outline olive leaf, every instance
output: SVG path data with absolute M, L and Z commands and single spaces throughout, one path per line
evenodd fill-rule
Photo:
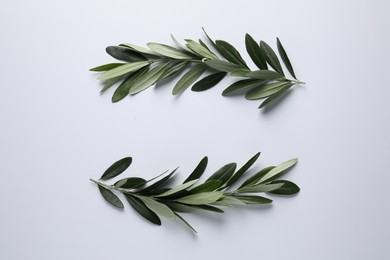
M 117 161 L 108 168 L 103 174 L 100 178 L 100 179 L 105 180 L 111 179 L 111 178 L 115 177 L 123 172 L 129 167 L 132 162 L 132 158 L 130 157 L 126 157 Z

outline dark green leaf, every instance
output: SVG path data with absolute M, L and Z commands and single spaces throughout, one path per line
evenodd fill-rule
M 246 204 L 267 204 L 272 203 L 272 200 L 261 196 L 247 195 L 245 196 L 232 196 L 237 199 L 238 199 Z
M 263 53 L 260 48 L 259 44 L 248 34 L 246 34 L 245 41 L 247 51 L 249 55 L 253 61 L 259 69 L 268 69 L 265 57 L 264 57 Z
M 175 215 L 185 224 L 194 232 L 197 233 L 197 231 L 185 220 L 182 216 L 175 212 Z
M 207 68 L 204 64 L 198 64 L 192 68 L 186 73 L 183 76 L 177 83 L 173 89 L 172 94 L 176 95 L 183 92 L 186 89 L 192 85 L 204 72 Z
M 272 95 L 278 92 L 282 89 L 288 86 L 291 86 L 291 83 L 287 82 L 273 82 L 275 83 L 270 83 L 260 87 L 252 89 L 246 94 L 245 98 L 249 100 L 255 100 L 264 98 Z
M 157 197 L 166 197 L 175 194 L 188 188 L 198 181 L 198 179 L 196 179 L 179 185 L 174 187 L 163 193 L 156 196 Z
M 293 68 L 285 50 L 278 37 L 277 40 L 277 45 L 278 51 L 286 67 L 292 76 L 296 79 L 296 77 Z
M 256 161 L 259 157 L 260 156 L 260 152 L 256 154 L 245 163 L 232 177 L 227 183 L 226 186 L 228 186 L 228 187 L 236 183 L 245 173 Z
M 225 165 L 218 170 L 212 175 L 207 179 L 207 181 L 214 180 L 219 180 L 224 184 L 231 178 L 234 173 L 235 170 L 237 165 L 235 164 L 237 163 L 230 163 Z
M 294 158 L 296 159 L 292 159 L 280 164 L 268 172 L 263 176 L 261 177 L 257 183 L 263 183 L 269 180 L 275 179 L 276 177 L 280 176 L 284 173 L 289 169 L 295 165 L 298 161 L 298 159 Z
M 256 70 L 258 71 L 253 71 L 246 74 L 247 77 L 249 77 L 257 79 L 261 79 L 272 80 L 277 79 L 284 78 L 283 75 L 280 74 L 276 72 L 269 70 Z
M 129 94 L 133 95 L 138 93 L 142 91 L 155 84 L 159 78 L 163 73 L 168 63 L 161 63 L 150 70 L 141 76 L 134 82 L 129 90 Z
M 263 41 L 260 41 L 260 47 L 268 63 L 274 70 L 283 75 L 284 75 L 283 70 L 279 61 L 275 53 L 269 45 Z
M 123 46 L 131 49 L 139 53 L 153 56 L 158 56 L 160 55 L 155 52 L 153 52 L 153 51 L 146 48 L 142 47 L 132 44 L 124 43 L 126 44 L 121 44 L 118 46 Z
M 270 166 L 261 170 L 246 180 L 239 188 L 240 189 L 244 187 L 250 186 L 256 183 L 266 174 L 276 166 Z
M 119 160 L 110 166 L 103 174 L 100 179 L 105 180 L 111 179 L 112 178 L 120 174 L 127 169 L 130 165 L 132 161 L 132 158 L 130 157 L 126 157 L 120 160 Z
M 262 108 L 266 105 L 276 100 L 284 94 L 293 84 L 288 84 L 275 93 L 269 96 L 259 107 L 259 109 Z
M 99 190 L 105 200 L 114 206 L 118 208 L 124 208 L 124 206 L 123 204 L 120 200 L 114 193 L 109 190 L 105 188 L 100 185 L 98 185 Z
M 218 39 L 215 43 L 218 48 L 218 50 L 223 57 L 227 60 L 235 64 L 245 66 L 243 67 L 248 68 L 245 62 L 242 58 L 240 54 L 232 45 L 225 41 L 219 40 Z
M 176 202 L 170 201 L 164 201 L 164 204 L 168 206 L 172 211 L 177 212 L 181 212 L 185 213 L 192 212 L 198 209 L 195 208 L 195 207 L 188 205 Z
M 191 207 L 200 209 L 209 211 L 219 213 L 223 213 L 225 212 L 221 209 L 220 208 L 208 205 L 191 205 Z
M 193 57 L 175 48 L 164 44 L 154 43 L 148 43 L 147 45 L 150 49 L 159 54 L 163 56 L 172 58 L 177 59 L 192 59 Z
M 140 199 L 128 194 L 125 194 L 125 196 L 130 205 L 143 217 L 152 223 L 157 225 L 161 225 L 161 221 L 159 217 L 143 203 Z
M 105 92 L 105 91 L 113 86 L 117 83 L 121 81 L 126 79 L 127 77 L 131 76 L 132 72 L 125 74 L 124 75 L 108 79 L 103 82 L 103 87 L 100 92 L 101 94 Z
M 106 64 L 95 67 L 90 69 L 90 71 L 94 71 L 97 72 L 110 70 L 117 67 L 122 65 L 126 63 L 108 63 L 110 64 Z
M 115 68 L 104 72 L 99 75 L 98 79 L 101 80 L 106 80 L 120 76 L 121 76 L 130 72 L 136 71 L 143 67 L 147 66 L 150 62 L 148 61 L 136 61 L 138 62 L 127 63 L 123 65 L 119 66 Z
M 207 33 L 203 27 L 202 28 L 202 29 L 204 33 L 208 39 L 215 49 L 219 52 L 217 45 L 215 43 Z
M 188 194 L 194 194 L 204 192 L 208 192 L 213 191 L 217 189 L 223 184 L 222 181 L 218 180 L 209 180 L 191 189 Z
M 106 48 L 106 52 L 111 56 L 116 59 L 129 62 L 145 60 L 147 59 L 141 54 L 132 50 L 129 48 L 117 46 L 109 46 Z
M 191 90 L 194 91 L 198 91 L 196 92 L 203 91 L 209 89 L 217 84 L 226 76 L 226 72 L 218 72 L 213 74 L 212 74 L 205 77 L 194 84 Z
M 204 157 L 199 163 L 193 171 L 189 176 L 183 183 L 185 183 L 193 180 L 198 179 L 201 177 L 205 170 L 207 166 L 208 162 L 208 158 L 206 157 Z
M 283 186 L 283 184 L 282 183 L 272 184 L 267 184 L 259 183 L 261 184 L 257 184 L 250 186 L 244 187 L 237 190 L 236 192 L 241 193 L 254 193 L 265 192 L 269 192 L 277 189 Z
M 218 191 L 214 191 L 210 192 L 206 192 L 194 194 L 182 197 L 183 198 L 176 199 L 176 201 L 181 203 L 193 205 L 199 205 L 212 203 L 216 201 L 221 197 L 223 196 L 223 193 Z
M 147 181 L 145 179 L 137 177 L 132 177 L 128 178 L 125 178 L 118 181 L 113 185 L 117 188 L 124 188 L 128 189 L 137 188 L 141 187 L 145 185 Z
M 300 190 L 300 188 L 294 183 L 290 181 L 284 180 L 276 180 L 271 182 L 270 183 L 270 184 L 274 184 L 283 183 L 283 184 L 284 185 L 279 188 L 269 192 L 269 193 L 273 194 L 284 195 L 292 195 L 298 193 Z
M 170 77 L 178 73 L 184 68 L 185 68 L 188 63 L 189 62 L 182 61 L 184 62 L 179 62 L 172 64 L 170 64 L 160 76 L 158 80 L 156 81 L 159 81 L 166 78 Z
M 236 82 L 232 84 L 228 87 L 222 92 L 222 95 L 225 96 L 236 93 L 240 91 L 242 91 L 247 90 L 252 88 L 261 86 L 268 82 L 268 80 L 250 79 L 244 79 L 246 80 L 241 80 Z
M 153 191 L 158 188 L 160 188 L 169 180 L 172 175 L 176 172 L 177 168 L 174 170 L 168 175 L 160 180 L 145 188 L 139 191 L 141 193 L 146 194 Z
M 208 66 L 214 69 L 219 71 L 230 72 L 234 72 L 239 71 L 245 69 L 240 65 L 234 64 L 226 61 L 218 60 L 206 60 L 204 63 Z
M 115 91 L 112 97 L 112 102 L 114 103 L 119 101 L 126 97 L 129 93 L 130 88 L 133 86 L 134 82 L 144 75 L 145 73 L 149 71 L 149 66 L 145 66 L 147 67 L 142 68 L 133 74 L 127 77 L 127 79 L 122 82 Z

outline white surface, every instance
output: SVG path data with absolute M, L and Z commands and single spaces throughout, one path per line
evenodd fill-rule
M 390 175 L 387 165 L 390 147 L 390 87 L 387 79 L 390 59 L 389 1 L 195 1 L 39 1 L 5 1 L 0 9 L 0 61 L 1 71 L 0 120 L 0 153 L 2 173 L 0 195 L 0 259 L 169 259 L 287 259 L 389 259 L 390 219 L 389 189 Z M 246 101 L 242 98 L 224 98 L 219 95 L 231 80 L 227 79 L 212 90 L 201 93 L 186 92 L 177 98 L 170 95 L 173 83 L 149 90 L 116 104 L 110 104 L 112 91 L 99 97 L 100 85 L 88 68 L 113 60 L 104 51 L 105 46 L 128 42 L 142 45 L 150 41 L 171 43 L 169 34 L 173 33 L 178 39 L 203 37 L 201 27 L 205 27 L 213 38 L 228 40 L 240 50 L 245 60 L 250 60 L 245 51 L 244 36 L 246 32 L 275 46 L 276 35 L 281 38 L 295 68 L 297 76 L 308 84 L 294 89 L 279 105 L 267 112 L 256 110 L 259 103 Z M 285 177 L 300 185 L 302 192 L 293 198 L 276 197 L 271 208 L 235 208 L 226 210 L 226 215 L 200 214 L 186 216 L 199 232 L 197 236 L 191 234 L 181 223 L 163 220 L 163 227 L 153 226 L 139 217 L 128 206 L 123 212 L 113 209 L 103 201 L 96 188 L 88 179 L 97 178 L 114 161 L 128 155 L 134 157 L 134 163 L 125 174 L 149 177 L 180 165 L 182 179 L 205 154 L 210 160 L 207 175 L 223 164 L 234 160 L 241 164 L 258 151 L 263 151 L 257 168 L 299 157 L 300 164 Z

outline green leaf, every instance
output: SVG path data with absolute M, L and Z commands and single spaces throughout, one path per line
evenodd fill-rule
M 200 209 L 209 211 L 219 213 L 223 213 L 225 212 L 221 209 L 220 208 L 209 205 L 191 205 L 191 207 Z
M 133 74 L 131 75 L 125 80 L 121 83 L 115 91 L 112 97 L 112 102 L 114 103 L 119 101 L 126 97 L 129 93 L 130 88 L 133 86 L 134 82 L 144 75 L 145 73 L 149 71 L 149 66 L 147 66 L 142 68 Z
M 121 44 L 118 46 L 124 46 L 129 48 L 139 53 L 151 55 L 156 56 L 158 56 L 158 54 L 146 48 L 142 47 L 132 44 L 124 43 L 126 44 Z
M 190 190 L 189 189 L 189 194 L 194 194 L 204 192 L 208 192 L 213 191 L 217 189 L 223 184 L 222 181 L 218 180 L 209 180 L 195 187 Z
M 264 184 L 260 183 L 252 186 L 241 188 L 236 191 L 239 193 L 254 193 L 265 192 L 269 192 L 277 189 L 283 186 L 283 184 L 282 183 L 272 184 Z
M 147 207 L 158 215 L 165 217 L 169 219 L 175 219 L 175 215 L 173 211 L 167 206 L 149 197 L 138 195 L 135 196 L 140 199 Z
M 260 179 L 257 183 L 263 183 L 269 180 L 281 175 L 287 171 L 289 169 L 295 165 L 298 161 L 299 160 L 295 158 L 287 161 L 277 166 L 271 170 Z
M 130 76 L 131 76 L 132 72 L 131 72 L 124 75 L 117 77 L 112 78 L 104 81 L 103 83 L 103 87 L 100 92 L 101 94 L 105 92 L 105 91 L 113 86 L 117 83 L 125 79 Z
M 139 61 L 137 62 L 127 63 L 123 65 L 117 67 L 113 69 L 104 72 L 97 78 L 100 80 L 106 80 L 120 76 L 130 72 L 136 71 L 141 68 L 147 66 L 149 63 L 149 61 Z
M 172 64 L 171 64 L 167 67 L 166 68 L 163 73 L 162 73 L 157 81 L 159 81 L 166 78 L 173 76 L 173 75 L 178 73 L 184 68 L 185 68 L 188 63 L 189 62 L 182 61 L 184 62 L 179 62 Z
M 182 197 L 183 198 L 176 199 L 177 202 L 193 205 L 199 205 L 212 203 L 218 200 L 223 194 L 222 192 L 217 191 L 213 191 L 211 192 L 207 192 L 199 193 Z
M 270 83 L 265 85 L 258 88 L 255 88 L 251 90 L 246 94 L 245 98 L 249 100 L 255 100 L 267 97 L 272 95 L 278 92 L 282 89 L 286 87 L 291 85 L 291 83 L 287 82 L 273 82 L 275 83 Z
M 273 194 L 284 195 L 292 195 L 298 193 L 300 190 L 300 188 L 294 183 L 290 181 L 284 180 L 276 180 L 269 183 L 274 184 L 282 183 L 284 185 L 279 188 L 271 191 L 269 193 Z
M 218 39 L 215 43 L 218 48 L 219 53 L 227 60 L 233 63 L 238 65 L 242 65 L 243 67 L 248 68 L 245 62 L 242 58 L 240 54 L 232 45 L 225 41 L 219 40 Z
M 147 182 L 145 179 L 137 177 L 131 177 L 129 178 L 125 178 L 118 181 L 114 184 L 114 187 L 117 188 L 124 188 L 129 189 L 138 188 L 144 186 Z
M 262 103 L 259 107 L 259 109 L 262 108 L 268 104 L 276 100 L 284 94 L 293 84 L 288 84 L 275 93 L 271 95 L 263 102 Z
M 129 62 L 145 60 L 147 59 L 142 55 L 130 49 L 125 47 L 115 46 L 109 46 L 106 48 L 106 52 L 111 56 L 116 59 Z
M 243 165 L 230 179 L 227 183 L 226 186 L 228 186 L 228 187 L 236 183 L 246 172 L 256 161 L 259 157 L 260 156 L 260 152 L 258 152 Z
M 106 64 L 95 67 L 90 69 L 90 71 L 94 71 L 97 72 L 110 70 L 122 65 L 126 63 L 108 63 L 110 64 Z
M 261 196 L 247 195 L 245 196 L 232 196 L 235 198 L 241 201 L 246 204 L 267 204 L 272 203 L 272 200 Z
M 186 73 L 183 76 L 177 83 L 173 89 L 172 94 L 176 95 L 183 92 L 186 89 L 192 85 L 204 72 L 207 68 L 204 64 L 198 64 L 192 68 Z
M 202 28 L 202 29 L 204 33 L 208 39 L 215 49 L 217 49 L 217 51 L 219 51 L 217 45 L 215 43 L 207 33 L 203 27 Z
M 285 50 L 282 44 L 279 39 L 278 37 L 277 39 L 277 45 L 278 51 L 286 67 L 291 75 L 296 79 L 296 77 L 293 68 Z
M 208 66 L 214 69 L 219 71 L 230 72 L 235 72 L 244 69 L 241 65 L 237 65 L 226 61 L 218 60 L 206 60 L 204 63 Z
M 157 225 L 161 225 L 161 221 L 157 214 L 155 213 L 146 206 L 140 199 L 128 194 L 125 194 L 125 196 L 130 205 L 142 216 L 146 219 L 152 223 Z
M 272 80 L 277 79 L 284 78 L 283 75 L 280 74 L 276 72 L 269 70 L 258 70 L 257 71 L 253 71 L 246 74 L 247 77 L 256 78 L 254 79 Z
M 124 208 L 124 206 L 120 199 L 112 192 L 109 190 L 105 188 L 100 185 L 98 185 L 99 190 L 104 199 L 112 205 L 118 208 Z
M 264 57 L 263 53 L 260 48 L 259 44 L 248 34 L 246 34 L 245 39 L 246 49 L 253 62 L 254 62 L 259 69 L 263 69 L 266 70 L 268 69 L 265 57 Z
M 230 207 L 234 205 L 245 205 L 245 203 L 240 200 L 237 199 L 231 196 L 223 196 L 217 201 L 211 204 L 216 205 Z
M 171 33 L 171 37 L 173 41 L 179 49 L 180 49 L 187 52 L 191 55 L 196 55 L 196 53 L 192 50 L 186 46 L 181 44 L 178 40 L 177 42 L 177 40 Z
M 189 176 L 183 183 L 187 183 L 188 182 L 196 179 L 200 179 L 200 178 L 204 172 L 207 166 L 208 162 L 208 157 L 204 157 L 199 163 L 193 171 Z
M 105 180 L 107 180 L 119 175 L 129 167 L 132 161 L 132 158 L 130 157 L 126 157 L 124 158 L 119 160 L 110 166 L 103 174 L 100 179 Z
M 193 91 L 197 91 L 197 92 L 206 90 L 211 88 L 217 84 L 226 76 L 226 72 L 216 72 L 218 73 L 211 74 L 205 77 L 194 84 L 191 90 Z
M 192 50 L 200 56 L 206 58 L 216 60 L 218 60 L 218 57 L 212 52 L 207 48 L 200 44 L 192 40 L 185 40 L 187 41 L 187 45 L 186 46 Z
M 252 88 L 261 86 L 267 83 L 268 81 L 269 80 L 250 79 L 244 79 L 246 80 L 241 80 L 236 82 L 232 84 L 223 91 L 222 94 L 223 96 L 227 96 L 238 92 L 239 91 L 250 89 Z
M 150 49 L 159 54 L 163 56 L 172 58 L 177 59 L 192 59 L 193 57 L 175 48 L 164 44 L 154 43 L 148 43 L 147 45 Z
M 244 187 L 253 185 L 259 181 L 262 177 L 275 167 L 276 166 L 270 166 L 261 170 L 246 180 L 239 188 L 240 189 Z
M 275 53 L 269 45 L 263 41 L 260 41 L 260 47 L 268 63 L 274 70 L 283 75 L 284 75 L 283 70 L 280 63 L 278 58 Z
M 231 178 L 236 168 L 237 164 L 235 163 L 230 163 L 225 165 L 218 170 L 212 175 L 207 179 L 207 181 L 214 180 L 219 180 L 224 184 Z
M 192 212 L 198 209 L 192 206 L 176 202 L 170 201 L 166 201 L 164 202 L 172 211 L 177 212 L 181 212 L 185 213 Z
M 140 193 L 145 194 L 146 194 L 153 191 L 158 188 L 161 188 L 170 178 L 176 171 L 179 168 L 177 168 L 174 170 L 168 175 L 160 180 L 145 188 L 139 191 Z
M 175 212 L 175 215 L 185 224 L 195 233 L 197 233 L 197 231 L 185 220 L 182 216 Z
M 163 63 L 158 65 L 151 69 L 136 80 L 133 84 L 129 90 L 129 94 L 133 95 L 138 93 L 142 91 L 155 84 L 159 78 L 164 72 L 165 69 L 168 64 L 169 63 Z
M 190 181 L 179 185 L 174 187 L 167 191 L 163 193 L 156 196 L 157 197 L 166 197 L 174 194 L 186 189 L 191 186 L 199 180 L 200 179 L 197 179 Z

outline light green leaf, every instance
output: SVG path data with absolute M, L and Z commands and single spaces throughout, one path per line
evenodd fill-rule
M 226 72 L 216 72 L 218 73 L 211 74 L 207 76 L 195 83 L 191 89 L 192 91 L 201 92 L 199 91 L 204 91 L 213 87 L 217 84 L 226 76 Z
M 138 93 L 142 91 L 155 84 L 159 78 L 164 72 L 165 69 L 168 64 L 169 63 L 163 63 L 158 65 L 151 69 L 150 70 L 140 77 L 134 82 L 129 90 L 129 94 L 133 95 Z
M 248 186 L 248 187 L 255 184 L 267 173 L 274 168 L 276 167 L 274 166 L 269 166 L 259 171 L 246 180 L 239 188 L 240 189 L 244 187 Z
M 113 86 L 117 83 L 121 81 L 126 79 L 131 76 L 133 72 L 132 72 L 125 74 L 121 76 L 108 79 L 103 82 L 103 87 L 100 92 L 101 94 L 105 92 L 105 91 Z
M 259 109 L 262 108 L 268 104 L 271 103 L 276 100 L 284 94 L 293 84 L 288 84 L 275 93 L 274 93 L 267 98 L 259 107 Z
M 178 202 L 193 205 L 199 205 L 212 203 L 216 201 L 222 196 L 223 196 L 223 193 L 218 191 L 213 191 L 211 192 L 207 192 L 199 193 L 182 197 L 182 198 L 175 200 Z
M 260 41 L 260 47 L 268 63 L 274 70 L 283 75 L 284 75 L 283 70 L 279 61 L 275 53 L 269 45 L 263 41 Z
M 189 194 L 194 194 L 204 192 L 208 192 L 213 191 L 217 189 L 223 184 L 222 181 L 218 180 L 209 180 L 195 187 L 190 190 L 189 189 Z
M 284 78 L 283 75 L 280 74 L 276 72 L 269 70 L 258 70 L 256 71 L 252 71 L 245 75 L 248 77 L 254 78 L 256 79 L 271 80 Z
M 188 55 L 181 51 L 175 48 L 164 44 L 154 43 L 148 43 L 147 45 L 150 49 L 159 54 L 163 56 L 172 58 L 177 59 L 192 59 L 193 57 Z
M 244 69 L 241 65 L 234 64 L 226 61 L 218 60 L 206 60 L 204 63 L 208 66 L 219 71 L 230 72 L 235 72 Z
M 246 204 L 267 204 L 272 203 L 272 200 L 261 196 L 245 195 L 247 196 L 235 196 L 233 197 L 241 201 Z
M 237 190 L 238 193 L 254 193 L 265 192 L 269 192 L 273 190 L 275 190 L 283 186 L 283 184 L 282 183 L 272 184 L 260 184 L 262 183 L 251 186 L 248 186 Z
M 250 79 L 244 79 L 246 80 L 241 80 L 236 82 L 232 84 L 223 91 L 222 94 L 223 96 L 227 96 L 238 92 L 241 91 L 247 90 L 252 88 L 261 86 L 267 83 L 268 81 L 269 80 Z
M 117 161 L 108 168 L 103 174 L 100 179 L 105 180 L 107 180 L 117 176 L 127 169 L 130 165 L 132 161 L 132 158 L 130 157 L 126 157 Z
M 211 204 L 216 205 L 230 207 L 234 205 L 245 205 L 245 203 L 240 200 L 237 199 L 231 196 L 223 196 L 217 201 Z
M 147 207 L 158 215 L 160 215 L 169 219 L 175 219 L 175 215 L 173 211 L 167 206 L 149 197 L 138 195 L 134 195 L 138 198 L 144 202 L 144 203 Z
M 137 62 L 127 63 L 125 64 L 110 70 L 104 72 L 97 78 L 100 80 L 106 80 L 120 76 L 130 72 L 136 71 L 137 70 L 148 65 L 151 62 L 147 61 L 139 61 Z
M 120 199 L 112 192 L 109 190 L 98 184 L 98 187 L 100 192 L 104 199 L 112 205 L 118 208 L 124 208 L 124 206 Z
M 263 53 L 260 48 L 259 44 L 248 34 L 246 34 L 245 41 L 247 51 L 252 60 L 256 65 L 259 69 L 264 70 L 262 69 L 266 70 L 268 69 L 265 57 L 264 57 Z
M 124 43 L 126 44 L 120 44 L 120 46 L 124 46 L 129 48 L 140 53 L 147 54 L 155 56 L 158 56 L 158 53 L 156 53 L 146 48 L 142 47 L 132 44 Z
M 145 66 L 147 67 L 144 67 L 139 70 L 132 75 L 131 75 L 125 80 L 121 83 L 115 91 L 112 97 L 112 102 L 114 103 L 119 101 L 126 97 L 129 93 L 130 88 L 133 86 L 134 82 L 144 75 L 145 73 L 149 71 L 149 66 Z
M 287 82 L 273 82 L 275 83 L 270 83 L 265 85 L 258 88 L 255 88 L 251 90 L 246 94 L 245 98 L 249 100 L 254 100 L 264 98 L 270 96 L 275 93 L 279 92 L 279 91 L 287 86 L 291 85 L 291 83 Z
M 171 33 L 171 37 L 173 41 L 176 45 L 179 48 L 185 51 L 190 53 L 191 54 L 197 55 L 196 54 L 193 50 L 192 50 L 186 46 L 181 44 L 178 40 L 177 42 L 177 40 Z
M 106 64 L 95 67 L 90 69 L 90 71 L 98 72 L 110 70 L 122 65 L 126 64 L 124 63 L 108 63 L 110 64 Z
M 278 51 L 286 67 L 292 76 L 296 79 L 296 77 L 293 68 L 285 50 L 282 44 L 279 39 L 278 37 L 277 39 L 277 43 Z
M 200 44 L 192 40 L 185 40 L 187 41 L 187 45 L 186 46 L 202 57 L 207 58 L 214 60 L 218 60 L 218 57 L 212 52 L 207 48 Z
M 198 64 L 192 68 L 186 73 L 183 76 L 177 83 L 173 89 L 172 94 L 176 95 L 183 92 L 186 89 L 192 85 L 204 72 L 207 68 L 204 64 Z
M 156 196 L 157 197 L 166 197 L 174 194 L 178 192 L 186 189 L 196 183 L 199 179 L 195 179 L 195 180 L 190 181 L 179 185 L 174 187 L 167 191 L 163 193 Z
M 277 166 L 270 171 L 261 178 L 257 183 L 263 183 L 277 176 L 279 176 L 292 167 L 298 162 L 298 159 L 295 158 L 285 162 Z
M 171 64 L 167 67 L 166 68 L 163 73 L 162 73 L 157 81 L 159 81 L 166 78 L 170 77 L 176 74 L 176 75 L 184 68 L 185 68 L 188 63 L 189 62 L 182 61 L 184 62 L 178 62 L 174 64 Z

